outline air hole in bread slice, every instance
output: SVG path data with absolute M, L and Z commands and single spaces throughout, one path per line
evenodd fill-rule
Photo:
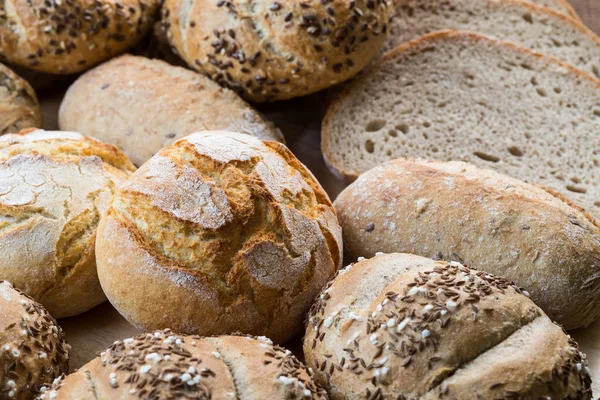
M 386 125 L 387 121 L 385 120 L 379 119 L 369 121 L 365 127 L 366 132 L 375 132 L 380 130 Z
M 523 15 L 523 19 L 529 23 L 533 23 L 533 17 L 531 13 L 526 13 Z
M 587 193 L 587 189 L 586 188 L 581 186 L 571 185 L 570 184 L 566 186 L 567 190 L 571 191 L 571 192 L 584 194 Z
M 481 159 L 486 161 L 495 163 L 500 161 L 500 158 L 496 156 L 481 152 L 474 152 L 473 154 L 477 157 Z
M 396 129 L 404 133 L 404 134 L 408 134 L 409 130 L 409 126 L 407 124 L 403 123 L 396 125 Z
M 375 147 L 374 142 L 369 139 L 365 141 L 365 148 L 368 153 L 373 153 L 375 149 Z
M 511 155 L 518 157 L 522 157 L 524 153 L 523 152 L 521 149 L 516 146 L 512 146 L 508 147 L 508 150 Z

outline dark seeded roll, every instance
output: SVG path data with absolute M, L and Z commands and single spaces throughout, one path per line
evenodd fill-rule
M 227 336 L 203 338 L 196 336 L 179 336 L 166 329 L 116 342 L 106 351 L 75 373 L 56 381 L 38 399 L 78 399 L 82 400 L 109 399 L 296 399 L 327 399 L 326 393 L 314 383 L 305 368 L 289 351 L 275 345 L 268 339 L 243 336 Z
M 507 280 L 468 268 L 456 262 L 447 263 L 407 254 L 380 254 L 369 260 L 363 259 L 341 271 L 318 298 L 310 313 L 304 344 L 307 365 L 315 371 L 315 380 L 326 387 L 332 399 L 462 399 L 592 399 L 591 380 L 585 357 L 578 349 L 577 343 L 555 324 L 527 297 L 527 293 Z
M 38 393 L 39 388 L 45 383 L 51 382 L 68 370 L 68 351 L 71 347 L 65 342 L 63 332 L 50 315 L 41 305 L 6 281 L 0 281 L 0 399 L 29 399 Z
M 243 2 L 210 0 L 167 0 L 162 9 L 162 23 L 171 44 L 190 67 L 207 74 L 214 80 L 236 91 L 248 100 L 260 102 L 287 99 L 319 91 L 348 79 L 360 71 L 378 52 L 387 34 L 388 22 L 393 10 L 388 0 L 307 0 Z

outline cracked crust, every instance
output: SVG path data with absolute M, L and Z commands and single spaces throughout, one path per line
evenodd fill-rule
M 456 262 L 446 263 L 408 254 L 380 254 L 371 259 L 362 260 L 342 270 L 320 295 L 310 312 L 304 344 L 307 365 L 315 371 L 315 380 L 325 386 L 332 399 L 386 398 L 411 399 L 445 399 L 516 398 L 591 399 L 591 381 L 585 355 L 579 352 L 577 344 L 546 316 L 522 291 L 508 280 L 467 268 Z
M 32 130 L 0 137 L 0 278 L 8 280 L 44 305 L 54 317 L 58 318 L 80 314 L 105 300 L 96 273 L 94 245 L 97 225 L 118 183 L 123 180 L 135 169 L 129 160 L 116 148 L 93 139 L 69 132 L 50 132 L 39 130 Z
M 0 64 L 0 135 L 17 132 L 26 128 L 39 127 L 41 124 L 41 110 L 35 92 L 27 82 L 16 74 L 10 69 L 2 64 Z
M 94 400 L 107 398 L 156 400 L 169 398 L 206 400 L 211 399 L 303 399 L 325 400 L 328 396 L 320 387 L 314 384 L 306 369 L 289 351 L 273 344 L 269 339 L 262 337 L 256 338 L 245 336 L 226 336 L 202 338 L 198 336 L 178 336 L 168 330 L 145 334 L 116 342 L 98 357 L 84 366 L 77 372 L 57 381 L 40 396 L 38 400 L 55 399 L 69 399 Z
M 388 252 L 401 251 L 438 259 L 456 260 L 491 273 L 506 276 L 530 292 L 534 301 L 553 319 L 569 330 L 587 326 L 600 316 L 600 229 L 593 218 L 580 208 L 544 188 L 534 186 L 500 174 L 464 163 L 398 159 L 368 171 L 338 196 L 335 205 L 343 229 L 345 250 L 350 261 L 360 256 L 370 257 L 379 251 Z
M 55 74 L 68 74 L 80 72 L 125 51 L 140 40 L 151 28 L 157 16 L 159 0 L 68 0 L 1 0 L 0 5 L 0 45 L 0 59 L 36 71 Z
M 262 141 L 249 135 L 227 132 L 206 132 L 191 135 L 162 150 L 141 167 L 119 190 L 99 228 L 97 250 L 100 282 L 110 301 L 133 324 L 146 330 L 169 328 L 179 332 L 213 335 L 238 331 L 267 336 L 278 342 L 286 341 L 301 330 L 303 318 L 313 299 L 340 266 L 342 249 L 341 232 L 334 210 L 326 194 L 311 173 L 280 143 Z
M 375 57 L 387 34 L 387 25 L 394 8 L 385 0 L 336 0 L 328 1 L 308 0 L 247 2 L 243 1 L 167 0 L 161 11 L 163 27 L 171 44 L 190 67 L 207 74 L 215 81 L 234 90 L 248 100 L 259 102 L 287 99 L 315 92 L 344 81 L 355 75 Z
M 136 165 L 141 165 L 162 148 L 189 134 L 205 130 L 227 130 L 250 134 L 265 140 L 284 141 L 279 130 L 230 90 L 223 88 L 204 76 L 189 70 L 169 65 L 159 60 L 151 60 L 141 57 L 125 55 L 108 62 L 88 72 L 71 85 L 60 107 L 59 124 L 61 129 L 78 131 L 115 145 L 122 149 Z
M 41 305 L 6 281 L 0 281 L 0 398 L 5 399 L 26 400 L 30 399 L 37 394 L 41 386 L 67 372 L 69 356 L 67 351 L 71 348 L 65 341 L 63 332 L 54 319 Z

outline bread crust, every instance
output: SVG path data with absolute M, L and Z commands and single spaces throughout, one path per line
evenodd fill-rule
M 287 99 L 312 93 L 344 81 L 355 75 L 375 57 L 387 33 L 387 24 L 393 8 L 386 0 L 334 0 L 326 2 L 296 0 L 284 2 L 257 2 L 252 4 L 238 1 L 212 2 L 205 0 L 167 0 L 162 10 L 162 21 L 170 42 L 190 67 L 207 74 L 215 81 L 234 90 L 248 100 L 259 102 Z
M 386 398 L 417 399 L 471 399 L 512 397 L 526 399 L 546 398 L 591 399 L 591 381 L 584 354 L 579 352 L 576 343 L 548 319 L 523 291 L 509 281 L 453 263 L 432 260 L 409 254 L 379 254 L 370 260 L 363 259 L 341 271 L 321 294 L 310 312 L 304 344 L 307 365 L 315 371 L 315 380 L 326 388 L 332 399 Z
M 342 246 L 341 233 L 333 207 L 324 191 L 309 171 L 282 145 L 276 142 L 264 142 L 249 135 L 227 132 L 204 132 L 191 135 L 162 150 L 139 169 L 117 193 L 99 227 L 96 249 L 100 282 L 111 303 L 133 324 L 146 330 L 170 327 L 176 331 L 206 335 L 240 332 L 268 336 L 278 342 L 284 342 L 300 331 L 305 312 L 318 292 L 340 267 Z
M 505 276 L 528 290 L 536 303 L 553 319 L 569 330 L 587 326 L 600 316 L 600 229 L 594 219 L 578 207 L 549 191 L 505 176 L 464 163 L 398 159 L 368 171 L 339 195 L 334 203 L 342 226 L 347 257 L 352 260 L 359 256 L 369 257 L 380 251 L 386 252 L 401 251 L 439 259 L 448 259 L 462 262 L 489 273 Z
M 327 396 L 323 389 L 314 384 L 304 366 L 287 350 L 275 345 L 268 339 L 243 336 L 225 336 L 217 337 L 181 336 L 166 330 L 146 334 L 116 342 L 107 350 L 73 374 L 56 382 L 40 396 L 38 400 L 53 399 L 68 399 L 95 400 L 99 398 L 122 399 L 150 399 L 155 400 L 171 398 L 184 399 L 305 399 L 326 400 Z
M 120 147 L 137 166 L 141 165 L 162 148 L 189 134 L 205 130 L 227 130 L 250 134 L 265 140 L 284 141 L 283 136 L 279 130 L 230 90 L 221 87 L 202 75 L 179 67 L 171 66 L 162 61 L 125 55 L 105 63 L 81 76 L 68 90 L 61 104 L 59 115 L 59 125 L 62 130 L 81 132 Z
M 78 0 L 68 1 L 54 0 L 2 0 L 0 4 L 0 35 L 3 39 L 0 43 L 0 58 L 8 62 L 37 71 L 55 74 L 67 74 L 79 72 L 125 51 L 143 37 L 151 27 L 158 13 L 159 0 Z
M 43 384 L 50 382 L 68 371 L 69 352 L 70 346 L 65 342 L 63 330 L 41 305 L 6 281 L 0 281 L 0 350 L 0 398 L 5 399 L 27 400 L 36 395 Z
M 11 280 L 14 284 L 39 301 L 57 318 L 75 315 L 85 311 L 106 300 L 97 278 L 94 247 L 97 224 L 118 184 L 124 180 L 135 168 L 127 158 L 115 147 L 72 132 L 50 132 L 34 129 L 0 137 L 0 214 L 2 218 L 0 225 L 0 278 Z
M 0 64 L 0 135 L 17 132 L 23 129 L 41 126 L 41 113 L 39 103 L 35 93 L 31 86 L 24 80 L 3 64 Z

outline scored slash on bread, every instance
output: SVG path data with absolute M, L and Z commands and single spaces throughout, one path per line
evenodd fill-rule
M 474 32 L 507 41 L 532 50 L 558 58 L 582 70 L 595 77 L 600 78 L 600 39 L 579 21 L 551 9 L 518 0 L 398 0 L 396 4 L 396 14 L 390 23 L 390 33 L 383 47 L 383 52 L 426 34 L 442 30 L 454 30 Z
M 600 139 L 600 81 L 556 59 L 535 53 L 512 44 L 471 33 L 446 31 L 431 34 L 401 46 L 390 52 L 363 76 L 349 84 L 328 109 L 322 127 L 322 148 L 324 157 L 334 172 L 350 180 L 355 179 L 362 172 L 391 159 L 407 156 L 443 160 L 464 161 L 532 183 L 539 183 L 557 191 L 595 215 L 600 215 L 600 190 L 596 184 L 600 179 L 600 159 L 597 155 Z

